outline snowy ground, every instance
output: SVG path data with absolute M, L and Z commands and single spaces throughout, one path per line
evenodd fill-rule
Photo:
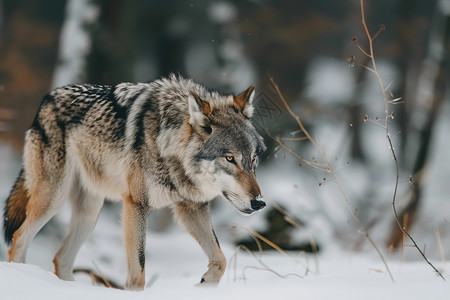
M 431 295 L 435 299 L 447 299 L 450 294 L 450 276 L 445 270 L 445 264 L 436 260 L 435 263 L 444 273 L 447 283 L 437 277 L 423 261 L 408 262 L 399 260 L 399 255 L 387 256 L 388 263 L 396 282 L 391 281 L 383 265 L 370 249 L 364 252 L 347 252 L 329 247 L 317 258 L 312 255 L 290 252 L 288 257 L 275 251 L 262 254 L 255 257 L 243 251 L 237 251 L 226 236 L 227 231 L 218 229 L 218 235 L 229 265 L 218 288 L 201 288 L 196 286 L 206 269 L 207 259 L 195 241 L 179 227 L 173 226 L 165 233 L 156 233 L 149 231 L 147 238 L 146 261 L 146 277 L 149 284 L 143 292 L 131 292 L 94 286 L 87 275 L 77 273 L 75 282 L 62 281 L 53 274 L 52 257 L 56 251 L 62 238 L 53 224 L 48 225 L 34 240 L 28 252 L 28 264 L 20 264 L 0 262 L 0 289 L 1 299 L 128 299 L 231 299 L 272 299 L 279 297 L 290 299 L 425 299 Z M 76 267 L 93 269 L 119 284 L 124 284 L 126 276 L 126 269 L 122 233 L 119 222 L 109 209 L 102 211 L 99 222 L 93 235 L 82 248 L 75 263 Z M 65 225 L 69 211 L 66 207 L 57 217 L 58 224 Z M 266 267 L 262 266 L 257 257 Z
M 226 244 L 224 250 L 229 262 L 229 266 L 218 288 L 200 288 L 195 286 L 206 266 L 206 260 L 198 247 L 183 232 L 173 232 L 167 235 L 154 235 L 148 243 L 150 255 L 147 260 L 147 276 L 153 283 L 142 292 L 130 292 L 100 287 L 92 286 L 84 275 L 79 275 L 76 282 L 65 282 L 60 280 L 51 272 L 35 265 L 0 262 L 0 282 L 2 299 L 96 299 L 100 298 L 105 299 L 146 299 L 272 299 L 279 297 L 290 299 L 425 299 L 430 296 L 434 299 L 448 299 L 450 292 L 450 276 L 446 275 L 447 283 L 436 277 L 423 262 L 412 263 L 389 261 L 396 283 L 391 282 L 379 260 L 365 255 L 350 253 L 329 254 L 319 258 L 319 273 L 305 276 L 305 267 L 276 252 L 265 254 L 260 259 L 274 271 L 287 276 L 283 279 L 270 272 L 252 268 L 261 266 L 251 255 L 238 253 L 236 266 L 232 258 L 236 250 Z M 120 245 L 103 245 L 96 252 L 97 256 L 111 246 L 122 260 Z M 89 264 L 88 252 L 83 251 L 77 265 Z M 103 273 L 110 277 L 114 277 L 123 282 L 126 273 L 119 271 L 112 276 L 103 269 Z M 309 257 L 310 268 L 315 273 L 313 258 Z M 298 255 L 298 260 L 304 264 L 305 258 Z M 124 263 L 109 268 L 120 268 Z

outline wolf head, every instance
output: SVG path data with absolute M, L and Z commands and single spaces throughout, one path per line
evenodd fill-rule
M 255 174 L 255 169 L 258 163 L 258 157 L 266 148 L 262 138 L 256 131 L 251 122 L 253 111 L 254 87 L 250 86 L 247 90 L 237 96 L 221 96 L 213 101 L 209 99 L 203 99 L 196 93 L 191 91 L 189 97 L 189 110 L 190 118 L 189 123 L 202 142 L 201 146 L 195 158 L 204 170 L 208 170 L 211 185 L 240 212 L 244 214 L 250 214 L 263 208 L 265 204 Z

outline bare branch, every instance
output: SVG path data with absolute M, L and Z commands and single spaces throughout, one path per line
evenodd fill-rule
M 294 138 L 280 137 L 279 139 L 283 141 L 304 141 L 309 139 L 306 137 L 299 137 L 295 138 L 294 136 Z
M 357 216 L 356 211 L 352 206 L 337 176 L 335 170 L 331 166 L 325 152 L 305 128 L 300 118 L 293 112 L 273 78 L 270 78 L 272 85 L 276 91 L 284 106 L 291 116 L 296 120 L 297 124 L 303 133 L 320 154 L 324 163 L 324 167 L 320 167 L 316 164 L 307 160 L 300 156 L 294 151 L 285 145 L 279 138 L 275 138 L 279 145 L 285 149 L 294 156 L 312 168 L 326 173 L 330 175 L 340 191 L 349 210 L 359 230 L 365 237 L 376 251 L 383 263 L 392 281 L 395 281 L 385 259 L 381 252 Z
M 385 118 L 384 127 L 387 139 L 393 158 L 395 167 L 396 177 L 392 199 L 392 205 L 395 222 L 404 235 L 406 235 L 414 245 L 424 259 L 441 278 L 445 281 L 445 279 L 439 270 L 429 261 L 424 252 L 419 247 L 414 239 L 402 225 L 400 222 L 396 208 L 396 203 L 399 181 L 399 164 L 396 153 L 394 149 L 391 137 L 389 133 L 389 122 L 392 114 L 391 114 L 389 105 L 390 101 L 395 102 L 401 99 L 399 98 L 389 101 L 385 86 L 377 68 L 373 47 L 373 41 L 381 31 L 386 30 L 383 24 L 377 33 L 372 37 L 369 31 L 365 20 L 364 7 L 364 1 L 360 0 L 362 24 L 369 44 L 369 52 L 373 68 L 373 71 L 379 84 L 383 96 L 385 108 Z
M 110 280 L 106 278 L 101 274 L 97 274 L 93 271 L 89 269 L 78 268 L 80 269 L 75 269 L 74 268 L 73 273 L 83 273 L 88 274 L 93 282 L 97 284 L 101 284 L 109 288 L 120 289 L 124 290 L 124 288 Z
M 382 31 L 386 30 L 386 29 L 385 25 L 381 24 L 379 29 L 375 35 L 371 38 L 372 43 L 376 38 Z
M 371 58 L 370 54 L 364 50 L 358 42 L 356 37 L 353 37 L 352 40 L 353 44 L 354 42 L 355 44 L 363 54 L 370 58 Z
M 314 257 L 316 268 L 316 273 L 318 274 L 319 272 L 318 255 L 317 256 L 318 250 L 317 245 L 313 237 L 309 231 L 294 217 L 283 208 L 275 202 L 271 202 L 272 206 L 283 215 L 286 222 L 287 222 L 296 228 L 305 231 L 308 237 L 309 243 L 310 241 L 312 251 L 314 255 Z

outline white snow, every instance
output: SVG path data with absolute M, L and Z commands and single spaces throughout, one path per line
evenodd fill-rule
M 75 283 L 59 280 L 53 273 L 35 265 L 0 262 L 0 282 L 2 299 L 99 299 L 149 299 L 273 299 L 280 296 L 286 299 L 425 299 L 430 296 L 434 299 L 449 299 L 450 285 L 435 276 L 423 262 L 400 262 L 393 260 L 388 261 L 396 281 L 392 283 L 380 262 L 366 255 L 351 253 L 336 253 L 319 258 L 320 273 L 305 275 L 305 268 L 292 260 L 276 252 L 270 252 L 261 256 L 262 261 L 275 271 L 287 277 L 281 278 L 271 272 L 257 269 L 261 267 L 252 256 L 240 252 L 237 257 L 236 267 L 230 258 L 234 255 L 235 250 L 228 245 L 223 248 L 230 264 L 218 288 L 203 288 L 195 286 L 206 266 L 206 261 L 199 248 L 187 240 L 187 235 L 180 232 L 173 232 L 167 235 L 156 236 L 157 243 L 149 243 L 150 256 L 147 260 L 147 278 L 153 277 L 153 284 L 142 292 L 125 291 L 91 285 L 83 276 L 77 274 Z M 109 247 L 121 249 L 119 245 L 103 245 L 94 251 L 98 253 Z M 124 280 L 124 272 L 116 275 Z M 304 262 L 306 258 L 301 255 L 297 258 Z M 109 279 L 110 274 L 103 272 Z M 311 266 L 313 257 L 309 257 Z M 119 249 L 117 255 L 122 256 Z M 444 275 L 449 281 L 450 276 Z

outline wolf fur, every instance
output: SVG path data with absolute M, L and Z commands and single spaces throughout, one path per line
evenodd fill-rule
M 199 243 L 209 258 L 208 268 L 200 283 L 218 283 L 225 270 L 226 262 L 212 227 L 210 216 L 210 201 L 220 194 L 244 215 L 265 207 L 255 175 L 259 154 L 265 150 L 264 142 L 251 123 L 254 93 L 253 86 L 236 97 L 209 91 L 190 80 L 172 75 L 168 78 L 148 83 L 124 83 L 113 86 L 87 85 L 70 85 L 55 89 L 44 97 L 34 122 L 26 134 L 22 169 L 7 201 L 4 213 L 4 231 L 6 242 L 13 242 L 9 252 L 9 261 L 24 262 L 28 246 L 36 234 L 58 211 L 67 197 L 73 208 L 69 231 L 54 258 L 55 272 L 62 279 L 73 280 L 73 264 L 78 250 L 94 229 L 104 199 L 123 200 L 123 219 L 128 269 L 126 288 L 136 290 L 144 289 L 145 243 L 147 220 L 150 210 L 172 205 L 179 221 Z

